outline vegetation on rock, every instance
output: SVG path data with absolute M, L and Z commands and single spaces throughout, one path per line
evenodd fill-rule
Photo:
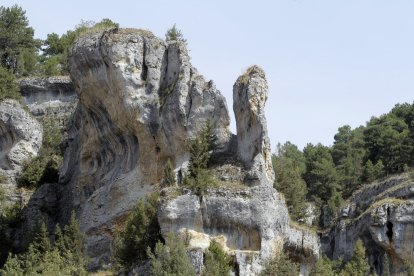
M 161 242 L 157 242 L 156 247 L 155 245 L 154 254 L 148 247 L 147 252 L 149 257 L 151 266 L 151 275 L 156 276 L 170 276 L 174 275 L 181 276 L 188 276 L 195 275 L 195 271 L 187 254 L 184 242 L 177 236 L 171 233 L 167 233 L 165 240 L 165 244 Z
M 148 259 L 147 252 L 147 248 L 154 249 L 157 242 L 162 239 L 157 218 L 157 209 L 159 198 L 158 192 L 149 195 L 146 199 L 139 199 L 136 204 L 134 209 L 127 219 L 125 228 L 118 235 L 115 242 L 114 255 L 117 262 L 123 267 L 128 268 L 135 264 Z
M 86 268 L 86 258 L 83 246 L 84 243 L 83 236 L 79 229 L 79 225 L 73 213 L 71 219 L 62 232 L 58 226 L 55 231 L 56 239 L 53 243 L 49 238 L 49 234 L 43 222 L 35 234 L 33 240 L 30 244 L 26 252 L 15 255 L 10 254 L 2 270 L 0 270 L 0 274 L 7 275 L 87 275 Z
M 205 276 L 228 275 L 230 271 L 230 261 L 229 257 L 223 250 L 221 246 L 217 242 L 213 240 L 205 253 L 205 259 L 203 275 Z
M 62 140 L 62 136 L 61 129 L 57 128 L 57 123 L 54 118 L 46 117 L 43 120 L 43 136 L 42 147 L 39 152 L 38 156 L 24 163 L 22 171 L 18 180 L 20 186 L 30 188 L 36 188 L 44 183 L 57 183 L 59 178 L 58 171 L 63 159 L 60 148 L 60 144 Z
M 268 262 L 263 270 L 260 274 L 262 276 L 295 276 L 299 275 L 299 265 L 296 263 L 290 260 L 288 256 L 283 252 L 278 253 L 273 259 Z
M 200 131 L 195 138 L 189 141 L 190 162 L 188 167 L 189 173 L 184 179 L 184 186 L 189 187 L 195 194 L 201 195 L 205 192 L 208 187 L 214 186 L 215 180 L 212 176 L 211 172 L 208 170 L 209 162 L 210 161 L 212 152 L 216 147 L 217 136 L 214 134 L 213 127 L 211 121 L 207 121 L 205 125 Z

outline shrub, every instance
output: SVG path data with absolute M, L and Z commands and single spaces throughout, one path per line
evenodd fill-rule
M 211 173 L 208 169 L 209 161 L 210 161 L 212 152 L 216 147 L 217 136 L 214 134 L 213 127 L 211 121 L 207 121 L 206 125 L 202 128 L 195 139 L 190 140 L 189 145 L 190 156 L 189 169 L 189 173 L 184 179 L 184 186 L 188 187 L 194 192 L 199 195 L 203 194 L 207 188 L 215 184 L 214 178 Z
M 163 187 L 175 186 L 176 184 L 176 178 L 171 161 L 169 158 L 164 169 L 164 178 L 162 184 Z
M 282 252 L 276 256 L 271 260 L 267 263 L 264 269 L 261 273 L 260 275 L 263 276 L 295 276 L 299 275 L 299 265 L 291 261 L 285 253 Z
M 60 144 L 62 140 L 62 134 L 54 118 L 43 118 L 43 136 L 42 147 L 39 152 L 38 156 L 29 161 L 27 161 L 23 164 L 23 168 L 18 181 L 19 187 L 36 188 L 45 183 L 54 183 L 58 182 L 59 176 L 59 168 L 63 161 L 60 151 Z
M 21 99 L 21 95 L 19 91 L 19 88 L 16 82 L 15 76 L 9 71 L 6 69 L 2 67 L 0 67 L 0 101 L 4 100 L 5 99 L 12 99 L 19 100 Z
M 165 245 L 161 242 L 157 242 L 153 254 L 149 247 L 147 253 L 150 259 L 151 269 L 151 275 L 156 276 L 169 276 L 173 275 L 182 276 L 188 276 L 195 275 L 194 269 L 188 256 L 186 251 L 184 242 L 177 236 L 171 233 L 166 235 Z
M 180 30 L 176 28 L 176 24 L 174 24 L 172 28 L 168 29 L 165 36 L 167 42 L 174 41 L 180 41 L 187 45 L 187 40 L 185 39 L 184 38 L 182 33 L 181 30 Z
M 147 252 L 147 248 L 154 249 L 156 242 L 161 239 L 161 233 L 157 218 L 157 207 L 159 199 L 158 193 L 155 193 L 147 196 L 146 200 L 142 199 L 138 200 L 133 211 L 129 216 L 127 220 L 125 229 L 120 233 L 115 242 L 114 255 L 116 261 L 123 267 L 130 267 L 140 261 L 148 260 Z
M 33 240 L 29 246 L 27 252 L 15 255 L 10 255 L 0 274 L 9 275 L 87 275 L 85 267 L 85 256 L 83 248 L 83 236 L 79 230 L 79 226 L 73 212 L 69 223 L 64 229 L 63 234 L 57 226 L 55 233 L 57 237 L 55 245 L 49 239 L 49 234 L 44 223 L 40 227 L 36 233 Z
M 203 275 L 205 276 L 228 275 L 230 271 L 230 260 L 228 256 L 217 242 L 212 241 L 208 249 L 205 254 L 205 258 L 204 269 Z

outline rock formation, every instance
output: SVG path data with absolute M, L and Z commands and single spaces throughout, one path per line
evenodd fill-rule
M 252 66 L 241 76 L 237 80 L 233 88 L 233 109 L 235 113 L 237 128 L 238 156 L 250 170 L 250 176 L 251 180 L 256 180 L 259 184 L 272 186 L 274 181 L 274 174 L 271 161 L 271 154 L 270 143 L 267 131 L 267 126 L 264 109 L 267 98 L 268 87 L 264 71 L 257 66 Z
M 4 181 L 1 185 L 7 192 L 9 201 L 14 202 L 20 202 L 24 201 L 24 195 L 25 191 L 17 189 L 16 178 L 22 169 L 24 162 L 30 160 L 30 158 L 36 156 L 41 146 L 42 140 L 42 125 L 36 120 L 23 108 L 21 104 L 14 100 L 5 100 L 0 103 L 0 173 L 5 177 Z
M 236 116 L 240 137 L 236 138 L 229 133 L 229 116 L 225 100 L 212 81 L 206 81 L 190 63 L 185 45 L 180 42 L 164 42 L 147 31 L 128 29 L 117 29 L 80 38 L 73 47 L 69 63 L 72 78 L 79 97 L 79 103 L 74 115 L 74 122 L 68 132 L 68 146 L 61 171 L 60 180 L 65 197 L 62 203 L 66 210 L 72 208 L 77 211 L 82 231 L 86 232 L 88 252 L 92 259 L 92 268 L 108 260 L 110 243 L 115 229 L 133 207 L 137 199 L 152 191 L 161 180 L 166 161 L 170 158 L 176 171 L 185 173 L 189 158 L 187 144 L 210 119 L 218 139 L 218 148 L 214 154 L 222 157 L 215 169 L 217 178 L 235 184 L 236 188 L 223 184 L 221 188 L 210 190 L 203 198 L 188 192 L 175 198 L 165 197 L 159 211 L 159 222 L 163 232 L 189 230 L 194 234 L 193 249 L 194 256 L 198 256 L 212 238 L 219 238 L 234 257 L 241 275 L 257 274 L 261 270 L 263 263 L 285 244 L 296 244 L 296 252 L 303 252 L 303 240 L 287 240 L 285 235 L 290 228 L 287 210 L 284 201 L 272 186 L 274 177 L 270 159 L 270 147 L 267 135 L 264 107 L 267 95 L 267 85 L 263 71 L 257 67 L 252 68 L 236 82 L 234 90 Z M 302 253 L 306 260 L 317 258 L 318 240 L 310 239 L 314 242 L 307 244 L 311 256 Z
M 69 77 L 60 76 L 62 77 L 32 78 L 27 78 L 19 80 L 19 86 L 24 102 L 28 107 L 31 113 L 36 117 L 48 116 L 53 118 L 58 122 L 60 127 L 65 127 L 68 121 L 75 109 L 77 104 L 77 95 L 73 85 Z
M 413 252 L 414 244 L 414 199 L 414 191 L 413 178 L 408 174 L 398 175 L 380 182 L 372 184 L 359 191 L 352 196 L 344 208 L 340 209 L 338 221 L 329 234 L 322 237 L 322 248 L 324 252 L 335 259 L 341 257 L 347 260 L 351 257 L 357 239 L 361 238 L 366 248 L 369 261 L 371 266 L 376 268 L 378 273 L 382 273 L 383 269 L 382 267 L 384 255 L 388 254 L 392 268 L 393 275 L 402 271 L 406 262 L 410 263 L 414 263 L 414 256 Z
M 82 230 L 87 234 L 90 253 L 96 265 L 101 257 L 108 258 L 111 235 L 118 221 L 122 220 L 138 199 L 153 190 L 155 184 L 160 183 L 166 161 L 170 158 L 176 169 L 185 169 L 189 156 L 186 145 L 189 138 L 193 138 L 210 118 L 220 145 L 224 150 L 230 138 L 228 113 L 225 100 L 212 81 L 205 81 L 190 64 L 186 48 L 182 43 L 178 42 L 168 44 L 146 31 L 127 29 L 121 29 L 83 37 L 75 43 L 70 60 L 70 71 L 80 101 L 75 114 L 75 122 L 69 132 L 69 147 L 66 152 L 61 173 L 61 182 L 66 185 L 66 201 L 78 212 Z

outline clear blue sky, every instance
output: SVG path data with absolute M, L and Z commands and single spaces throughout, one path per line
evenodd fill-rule
M 414 0 L 342 0 L 212 1 L 158 1 L 128 1 L 124 0 L 104 1 L 73 0 L 69 1 L 38 1 L 28 0 L 16 1 L 2 0 L 0 5 L 18 4 L 26 10 L 30 25 L 34 27 L 38 38 L 45 38 L 47 33 L 55 32 L 61 34 L 77 25 L 82 19 L 99 21 L 103 18 L 109 18 L 125 27 L 147 28 L 163 39 L 166 30 L 175 23 L 182 31 L 188 42 L 193 65 L 207 78 L 212 79 L 227 99 L 229 109 L 232 114 L 232 87 L 235 80 L 249 65 L 256 64 L 265 69 L 269 85 L 269 96 L 266 113 L 273 151 L 277 143 L 289 140 L 302 148 L 307 142 L 331 144 L 338 127 L 345 124 L 355 127 L 365 123 L 373 115 L 380 115 L 390 110 L 397 103 L 414 101 Z M 233 117 L 232 129 L 235 130 Z

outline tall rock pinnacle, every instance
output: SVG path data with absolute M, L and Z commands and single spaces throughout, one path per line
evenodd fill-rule
M 237 127 L 238 157 L 243 161 L 246 167 L 250 169 L 250 174 L 254 183 L 273 185 L 274 178 L 274 174 L 271 161 L 271 152 L 264 107 L 267 99 L 268 87 L 264 72 L 259 66 L 252 66 L 241 76 L 237 80 L 233 87 L 233 108 L 235 115 Z

